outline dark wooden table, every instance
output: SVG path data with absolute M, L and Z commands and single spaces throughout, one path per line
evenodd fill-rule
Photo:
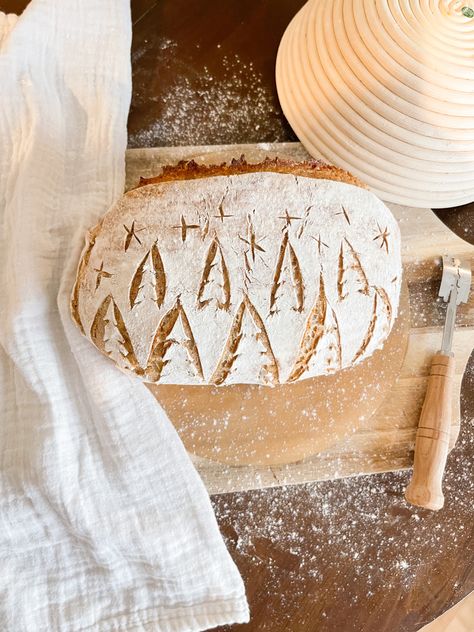
M 446 507 L 437 513 L 414 509 L 403 501 L 403 491 L 409 476 L 405 472 L 219 496 L 212 499 L 221 530 L 245 580 L 252 614 L 251 622 L 241 630 L 281 632 L 412 632 L 429 622 L 474 589 L 474 491 L 473 472 L 474 436 L 474 356 L 472 355 L 462 384 L 462 432 L 456 449 L 449 458 L 445 479 Z M 285 27 L 303 1 L 293 0 L 132 0 L 134 35 L 132 55 L 134 87 L 129 123 L 129 146 L 151 146 L 286 141 L 296 139 L 278 105 L 273 74 L 277 45 Z M 474 204 L 436 213 L 459 236 L 474 243 Z M 19 12 L 28 3 L 24 0 L 0 1 L 0 9 Z M 434 300 L 437 288 L 429 287 L 425 293 Z

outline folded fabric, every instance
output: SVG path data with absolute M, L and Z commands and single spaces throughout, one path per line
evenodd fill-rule
M 84 339 L 70 320 L 69 297 L 85 233 L 123 191 L 127 117 L 131 90 L 130 61 L 131 21 L 128 0 L 33 0 L 19 20 L 0 13 L 0 619 L 2 632 L 157 631 L 201 630 L 225 623 L 246 621 L 248 612 L 243 583 L 222 541 L 206 491 L 168 419 L 144 386 L 119 371 Z

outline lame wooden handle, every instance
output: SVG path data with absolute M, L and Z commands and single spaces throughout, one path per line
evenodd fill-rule
M 447 356 L 442 354 L 437 354 L 433 357 L 427 390 L 418 426 L 415 448 L 413 474 L 411 481 L 406 490 L 405 497 L 410 503 L 429 509 L 438 510 L 444 506 L 444 498 L 442 490 L 442 481 L 449 448 L 451 428 L 453 378 L 455 366 L 454 357 Z

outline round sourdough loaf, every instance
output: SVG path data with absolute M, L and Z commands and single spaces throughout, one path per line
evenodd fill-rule
M 120 368 L 134 373 L 145 381 L 164 384 L 225 385 L 240 383 L 255 383 L 273 386 L 337 371 L 361 362 L 384 344 L 397 315 L 402 274 L 399 227 L 388 208 L 349 173 L 318 162 L 300 163 L 272 160 L 249 165 L 242 158 L 228 165 L 202 166 L 189 162 L 165 168 L 159 177 L 141 181 L 140 186 L 124 195 L 88 234 L 72 297 L 72 316 L 83 333 Z

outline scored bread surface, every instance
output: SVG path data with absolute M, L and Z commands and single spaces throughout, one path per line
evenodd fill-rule
M 333 372 L 354 365 L 371 355 L 386 340 L 397 314 L 401 282 L 400 236 L 398 226 L 389 209 L 348 172 L 318 162 L 298 163 L 276 160 L 250 165 L 242 159 L 229 164 L 208 167 L 189 162 L 166 168 L 156 178 L 142 179 L 140 186 L 124 195 L 88 235 L 72 297 L 72 314 L 81 331 L 122 369 L 134 373 L 146 381 L 165 384 L 226 385 L 237 383 L 281 384 Z

